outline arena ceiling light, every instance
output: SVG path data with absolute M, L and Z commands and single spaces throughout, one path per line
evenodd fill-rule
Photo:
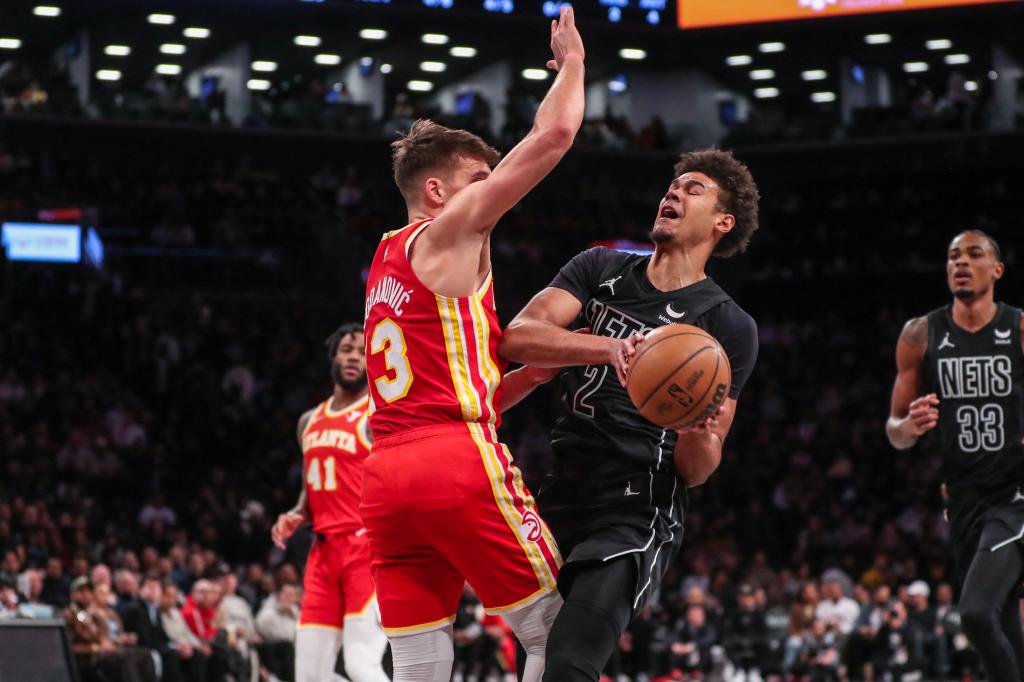
M 548 72 L 546 69 L 532 68 L 526 68 L 521 71 L 522 77 L 528 80 L 540 81 L 547 80 L 548 76 Z
M 941 50 L 950 49 L 952 46 L 952 42 L 950 39 L 943 38 L 939 39 L 930 39 L 925 42 L 925 47 L 930 50 Z
M 249 79 L 246 84 L 248 89 L 256 91 L 267 91 L 271 86 L 270 81 L 263 79 Z
M 419 63 L 419 68 L 423 71 L 433 73 L 440 73 L 446 71 L 446 63 L 435 61 L 424 61 Z
M 737 55 L 731 55 L 726 58 L 726 64 L 730 66 L 741 66 L 750 65 L 753 60 L 751 56 L 746 54 L 741 54 Z
M 273 72 L 277 70 L 278 66 L 277 62 L 266 60 L 256 60 L 251 63 L 251 70 L 258 72 Z
M 908 62 L 903 64 L 903 70 L 908 73 L 916 73 L 927 72 L 929 69 L 929 65 L 925 62 L 916 61 L 918 62 Z
M 119 70 L 109 69 L 101 69 L 96 72 L 96 79 L 104 81 L 119 81 L 122 75 Z
M 836 93 L 831 91 L 821 91 L 819 92 L 815 92 L 811 94 L 811 100 L 816 103 L 830 103 L 836 101 Z
M 449 41 L 449 36 L 437 33 L 426 33 L 421 36 L 421 40 L 424 44 L 435 45 L 446 45 Z
M 415 92 L 430 92 L 434 87 L 432 82 L 423 80 L 409 80 L 406 85 L 408 90 Z
M 61 8 L 57 6 L 47 5 L 41 5 L 34 7 L 33 14 L 37 16 L 51 18 L 60 16 L 61 12 Z
M 23 42 L 17 38 L 5 37 L 0 39 L 0 49 L 14 50 L 20 48 Z
M 390 74 L 393 70 L 393 66 L 389 63 L 382 63 L 379 68 L 380 72 L 385 75 Z
M 947 54 L 944 58 L 944 62 L 949 65 L 960 65 L 970 63 L 970 55 L 963 53 L 957 53 L 955 54 Z
M 159 50 L 162 54 L 181 55 L 186 52 L 186 46 L 182 44 L 172 43 L 165 43 L 160 45 Z
M 305 47 L 318 47 L 321 43 L 321 37 L 310 35 L 298 35 L 294 37 L 293 41 L 295 45 Z
M 977 91 L 979 88 L 979 84 L 973 80 L 969 80 L 964 83 L 964 88 L 966 91 L 973 92 Z
M 203 27 L 188 27 L 183 30 L 184 37 L 191 39 L 207 39 L 210 35 L 210 29 Z
M 625 76 L 617 76 L 608 81 L 607 87 L 610 92 L 618 94 L 626 92 L 628 88 L 628 83 Z
M 774 70 L 770 69 L 756 69 L 751 71 L 750 72 L 750 78 L 754 80 L 768 80 L 774 78 L 775 74 Z
M 818 81 L 826 79 L 828 75 L 827 70 L 817 69 L 813 69 L 809 70 L 801 71 L 801 78 L 805 81 Z
M 892 35 L 885 33 L 874 33 L 865 35 L 864 39 L 866 44 L 872 45 L 889 44 L 892 40 Z
M 131 49 L 128 45 L 112 44 L 105 46 L 104 53 L 109 56 L 120 57 L 128 57 L 131 53 Z
M 175 15 L 164 13 L 152 13 L 147 16 L 147 21 L 152 24 L 163 25 L 171 25 L 175 23 L 176 19 Z
M 761 53 L 777 53 L 782 52 L 786 49 L 785 43 L 778 41 L 772 41 L 759 44 L 758 48 Z
M 634 61 L 639 61 L 646 58 L 647 54 L 645 50 L 638 48 L 623 48 L 619 50 L 619 55 L 622 59 Z
M 766 87 L 762 88 L 758 88 L 754 90 L 754 96 L 759 99 L 766 99 L 778 97 L 780 93 L 780 89 L 773 87 Z
M 323 53 L 321 54 L 317 54 L 314 58 L 315 63 L 326 66 L 335 66 L 341 63 L 341 56 L 337 54 Z
M 364 28 L 359 31 L 359 38 L 366 40 L 383 40 L 388 37 L 388 33 L 386 30 L 377 28 Z
M 177 64 L 158 64 L 155 70 L 158 74 L 172 76 L 176 76 L 180 74 L 182 70 L 181 66 Z
M 476 48 L 468 46 L 453 46 L 449 51 L 450 55 L 457 58 L 471 58 L 476 56 L 477 52 Z

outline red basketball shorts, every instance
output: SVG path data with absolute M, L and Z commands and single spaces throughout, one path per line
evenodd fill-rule
M 316 627 L 342 630 L 345 618 L 363 616 L 372 604 L 375 594 L 375 589 L 371 573 L 369 545 L 365 533 L 360 534 L 350 533 L 326 536 L 322 539 L 318 538 L 311 549 L 307 562 L 304 579 L 304 591 L 298 627 Z
M 372 567 L 384 629 L 389 633 L 428 631 L 453 622 L 465 581 L 469 582 L 488 613 L 512 612 L 555 590 L 560 558 L 554 539 L 540 517 L 507 448 L 499 442 L 493 426 L 461 423 L 422 428 L 376 441 L 371 456 L 365 461 L 361 511 L 372 551 Z

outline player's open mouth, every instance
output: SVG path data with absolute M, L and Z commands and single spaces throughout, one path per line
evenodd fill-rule
M 971 273 L 961 272 L 954 275 L 954 282 L 957 284 L 964 284 L 968 283 L 971 279 Z
M 659 218 L 664 218 L 672 220 L 677 219 L 679 216 L 678 212 L 672 207 L 668 205 L 663 206 L 659 214 Z

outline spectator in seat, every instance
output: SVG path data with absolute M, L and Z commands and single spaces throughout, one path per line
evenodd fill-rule
M 170 645 L 179 654 L 189 682 L 218 682 L 224 676 L 213 669 L 218 661 L 214 661 L 212 646 L 195 635 L 189 627 L 178 605 L 179 592 L 176 584 L 168 580 L 163 583 L 160 601 L 160 626 Z M 221 669 L 226 671 L 226 665 Z
M 884 616 L 891 606 L 892 592 L 888 585 L 880 584 L 875 589 L 870 602 L 862 606 L 861 611 L 856 622 L 855 627 L 848 640 L 847 651 L 847 663 L 851 679 L 864 679 L 870 676 L 870 667 L 876 637 L 884 622 Z
M 674 633 L 670 647 L 670 658 L 669 667 L 673 672 L 690 676 L 698 676 L 709 669 L 711 662 L 711 648 L 718 640 L 718 634 L 713 625 L 709 624 L 704 606 L 692 604 L 687 607 L 684 620 Z
M 272 672 L 283 678 L 290 676 L 294 666 L 294 643 L 299 613 L 299 589 L 294 585 L 286 583 L 281 585 L 277 592 L 266 599 L 256 617 L 256 630 L 262 641 L 257 647 L 261 662 Z
M 743 673 L 748 680 L 760 680 L 760 668 L 767 654 L 767 629 L 764 612 L 758 606 L 754 590 L 751 585 L 744 583 L 739 586 L 736 609 L 726 617 L 722 635 L 722 642 L 727 656 L 737 671 Z
M 900 682 L 905 674 L 920 673 L 920 664 L 915 657 L 913 635 L 905 605 L 899 601 L 895 601 L 885 615 L 883 624 L 878 634 L 873 663 L 876 679 L 885 682 Z
M 828 579 L 822 583 L 822 600 L 815 609 L 816 618 L 823 621 L 845 639 L 853 630 L 861 609 L 860 605 L 853 599 L 844 595 L 842 584 L 838 579 Z
M 914 658 L 925 666 L 925 673 L 943 679 L 949 670 L 948 652 L 945 639 L 941 634 L 941 629 L 938 623 L 936 609 L 929 605 L 930 587 L 923 580 L 916 580 L 907 587 L 908 609 L 908 618 L 913 639 Z

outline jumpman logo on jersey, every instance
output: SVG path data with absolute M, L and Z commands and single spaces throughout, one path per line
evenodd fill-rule
M 631 490 L 631 482 L 627 480 L 627 485 L 625 491 L 624 496 L 633 496 L 641 494 L 639 492 L 635 492 Z
M 622 276 L 617 276 L 599 284 L 599 288 L 607 286 L 610 290 L 612 295 L 615 295 L 614 286 L 616 281 L 622 278 Z
M 947 332 L 938 346 L 938 350 L 942 350 L 946 348 L 955 348 L 955 344 L 952 343 L 949 339 L 949 333 Z

